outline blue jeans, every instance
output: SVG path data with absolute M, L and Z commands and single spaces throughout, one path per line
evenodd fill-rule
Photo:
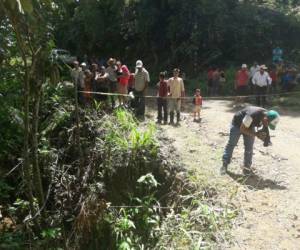
M 236 146 L 241 135 L 240 128 L 233 125 L 231 125 L 230 132 L 229 140 L 225 148 L 224 154 L 223 157 L 223 163 L 227 165 L 228 164 L 230 163 L 232 156 L 235 145 Z M 244 144 L 244 149 L 245 147 L 244 154 L 244 167 L 246 167 L 250 168 L 252 164 L 253 148 L 254 141 L 254 137 L 251 137 L 243 134 Z

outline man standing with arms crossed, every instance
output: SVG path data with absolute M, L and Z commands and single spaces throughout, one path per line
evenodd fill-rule
M 174 112 L 176 112 L 176 119 L 177 117 L 176 125 L 179 125 L 180 120 L 180 116 L 181 104 L 182 97 L 184 97 L 185 91 L 183 79 L 179 77 L 180 70 L 176 67 L 173 71 L 173 77 L 168 80 L 169 94 L 170 99 L 169 99 L 170 119 L 170 125 L 174 125 Z

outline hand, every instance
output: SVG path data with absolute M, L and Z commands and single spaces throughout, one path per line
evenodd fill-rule
M 266 137 L 267 137 L 267 133 L 265 132 L 256 132 L 255 136 L 256 134 L 256 138 L 257 136 L 260 140 L 265 141 Z

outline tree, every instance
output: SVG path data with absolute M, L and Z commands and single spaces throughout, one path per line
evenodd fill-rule
M 5 17 L 12 29 L 16 40 L 16 44 L 19 51 L 19 55 L 22 59 L 23 95 L 24 93 L 24 139 L 23 158 L 24 180 L 26 187 L 26 192 L 30 203 L 31 215 L 37 212 L 34 208 L 34 197 L 36 194 L 40 207 L 44 202 L 44 194 L 39 162 L 38 152 L 39 136 L 39 118 L 40 100 L 43 84 L 46 80 L 46 76 L 49 75 L 49 54 L 51 46 L 51 27 L 47 21 L 55 6 L 53 2 L 45 0 L 4 0 L 0 2 L 0 6 L 5 15 Z

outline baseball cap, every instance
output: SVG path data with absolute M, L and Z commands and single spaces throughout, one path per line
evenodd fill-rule
M 141 60 L 137 60 L 136 63 L 136 68 L 142 68 L 143 66 L 143 62 Z
M 84 62 L 82 62 L 81 65 L 82 66 L 84 67 L 88 65 Z
M 242 64 L 242 68 L 247 68 L 247 65 L 246 64 Z
M 268 125 L 270 129 L 274 130 L 276 127 L 279 121 L 280 117 L 278 112 L 273 110 L 271 110 L 267 112 L 267 116 L 269 123 L 269 125 Z

